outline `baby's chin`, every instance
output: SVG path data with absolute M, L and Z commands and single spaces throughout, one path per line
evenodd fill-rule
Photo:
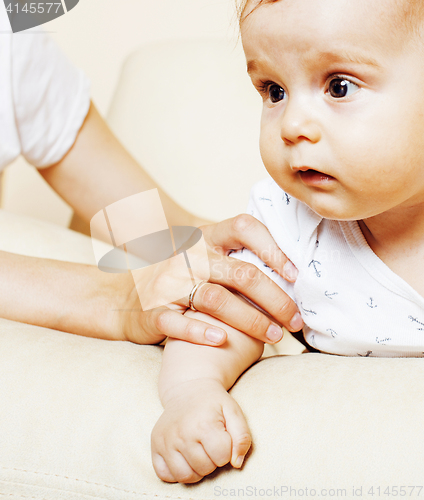
M 339 221 L 357 221 L 366 219 L 370 216 L 357 210 L 349 210 L 341 208 L 337 209 L 334 209 L 326 207 L 316 207 L 307 203 L 305 203 L 311 210 L 321 217 L 325 219 Z
M 377 210 L 373 211 L 371 207 L 352 199 L 346 199 L 343 190 L 340 186 L 329 190 L 321 189 L 316 189 L 304 186 L 298 179 L 280 179 L 273 177 L 274 180 L 284 192 L 308 206 L 314 212 L 320 217 L 331 220 L 344 221 L 355 221 L 364 219 L 382 213 Z
M 344 221 L 351 221 L 360 220 L 364 218 L 360 212 L 356 210 L 349 210 L 345 207 L 340 207 L 326 206 L 305 203 L 308 207 L 318 215 L 323 218 L 331 220 Z
M 302 196 L 301 192 L 296 194 L 292 194 L 292 196 L 305 204 L 314 212 L 319 216 L 325 219 L 341 221 L 354 221 L 361 220 L 369 216 L 365 210 L 361 210 L 358 206 L 352 207 L 348 204 L 341 201 L 335 200 L 335 195 L 328 193 L 322 193 L 306 196 Z

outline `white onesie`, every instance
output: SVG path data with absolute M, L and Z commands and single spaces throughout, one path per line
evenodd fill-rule
M 271 179 L 267 178 L 253 187 L 247 211 L 266 226 L 280 248 L 295 265 L 300 273 L 294 286 L 269 268 L 255 255 L 246 249 L 231 256 L 255 264 L 271 278 L 296 301 L 305 323 L 304 334 L 306 342 L 316 349 L 328 353 L 352 356 L 413 356 L 420 357 L 424 355 L 424 298 L 383 263 L 369 247 L 356 221 L 338 221 L 323 219 L 302 203 L 287 194 Z

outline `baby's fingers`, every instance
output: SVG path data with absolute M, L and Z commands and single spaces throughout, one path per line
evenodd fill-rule
M 201 442 L 206 453 L 217 467 L 222 467 L 230 461 L 232 449 L 232 442 L 230 434 L 226 430 L 223 424 L 221 422 L 218 429 L 213 432 L 208 432 L 203 435 Z
M 243 465 L 244 458 L 251 445 L 251 437 L 250 432 L 243 414 L 240 408 L 236 404 L 229 407 L 224 408 L 224 415 L 226 423 L 226 428 L 232 439 L 231 464 L 234 468 L 239 468 Z
M 157 453 L 152 453 L 152 461 L 154 469 L 158 477 L 162 480 L 166 482 L 177 482 L 175 478 L 169 469 L 163 457 Z
M 152 458 L 154 469 L 159 478 L 167 482 L 193 483 L 200 481 L 204 477 L 193 470 L 181 453 L 176 450 L 172 450 L 168 452 L 166 461 L 160 454 L 154 454 Z
M 213 472 L 217 468 L 217 464 L 213 461 L 202 444 L 198 442 L 199 443 L 194 443 L 187 446 L 183 447 L 180 451 L 190 466 L 199 476 L 203 477 Z M 229 457 L 228 459 L 225 463 L 229 462 Z M 203 443 L 203 437 L 202 440 Z

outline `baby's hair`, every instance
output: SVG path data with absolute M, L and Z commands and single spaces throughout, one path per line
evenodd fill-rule
M 236 5 L 239 22 L 241 24 L 244 19 L 243 14 L 245 9 L 248 2 L 248 0 L 236 0 Z M 252 12 L 258 8 L 262 3 L 273 3 L 280 0 L 257 0 L 257 4 L 254 7 L 251 12 Z
M 422 34 L 424 27 L 424 0 L 387 0 L 386 18 L 393 30 L 400 30 L 405 34 Z M 248 16 L 249 16 L 259 7 L 263 4 L 269 4 L 284 0 L 255 0 L 255 4 L 246 17 L 243 15 L 249 0 L 236 0 L 237 12 L 240 26 Z M 372 8 L 372 2 L 370 2 L 370 8 Z
M 386 19 L 393 30 L 393 33 L 399 32 L 404 35 L 418 35 L 423 41 L 424 15 L 424 2 L 421 0 L 387 0 L 388 5 Z

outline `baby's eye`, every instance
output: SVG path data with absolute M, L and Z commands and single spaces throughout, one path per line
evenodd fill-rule
M 270 84 L 268 88 L 268 94 L 270 99 L 272 103 L 276 103 L 284 99 L 285 97 L 285 91 L 281 87 L 276 84 Z
M 338 77 L 339 78 L 334 78 L 330 81 L 329 85 L 328 92 L 333 98 L 339 98 L 348 97 L 359 89 L 359 86 L 347 79 Z

